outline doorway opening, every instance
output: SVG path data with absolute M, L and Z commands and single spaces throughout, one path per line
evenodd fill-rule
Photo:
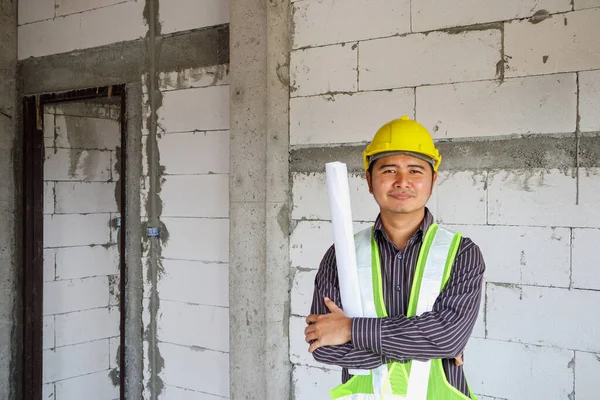
M 52 399 L 56 400 L 87 399 L 124 399 L 125 321 L 125 217 L 126 193 L 125 187 L 126 125 L 126 95 L 124 85 L 25 97 L 23 107 L 24 127 L 23 192 L 24 196 L 23 285 L 24 327 L 23 332 L 23 398 L 28 400 Z

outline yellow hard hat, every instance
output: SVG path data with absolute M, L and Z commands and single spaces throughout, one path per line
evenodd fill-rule
M 363 153 L 363 158 L 365 170 L 369 170 L 370 158 L 378 153 L 396 152 L 401 152 L 416 153 L 425 156 L 433 161 L 434 171 L 437 171 L 442 159 L 437 148 L 435 146 L 432 138 L 428 131 L 422 125 L 406 116 L 402 116 L 401 119 L 396 119 L 387 123 L 380 128 L 375 135 L 371 143 L 368 145 Z

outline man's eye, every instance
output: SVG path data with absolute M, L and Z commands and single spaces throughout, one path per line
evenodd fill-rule
M 389 170 L 384 170 L 383 172 L 384 174 L 389 173 L 393 173 L 396 171 L 392 169 L 387 169 Z
M 411 169 L 411 173 L 415 173 L 422 174 L 422 171 L 417 169 L 413 169 L 412 171 Z

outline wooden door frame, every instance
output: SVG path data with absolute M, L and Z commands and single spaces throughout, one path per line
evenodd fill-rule
M 120 152 L 121 208 L 120 213 L 121 223 L 119 232 L 120 238 L 120 372 L 120 399 L 124 400 L 125 386 L 125 317 L 126 303 L 125 299 L 126 267 L 125 249 L 126 237 L 126 191 L 124 185 L 126 181 L 126 146 L 127 140 L 126 95 L 125 85 L 110 86 L 57 93 L 28 96 L 23 98 L 23 205 L 23 244 L 22 299 L 23 303 L 22 356 L 22 395 L 24 400 L 42 400 L 43 374 L 43 216 L 44 190 L 44 140 L 43 111 L 45 105 L 65 102 L 82 101 L 101 98 L 120 97 L 121 148 Z

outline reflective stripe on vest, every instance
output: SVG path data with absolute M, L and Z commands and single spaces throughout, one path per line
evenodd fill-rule
M 431 400 L 434 391 L 437 399 L 469 399 L 447 383 L 440 359 L 423 362 L 412 361 L 407 363 L 390 362 L 370 371 L 370 375 L 356 375 L 347 382 L 331 390 L 332 399 L 357 400 L 393 400 L 397 399 L 410 400 Z M 461 235 L 453 233 L 433 224 L 425 235 L 415 270 L 407 314 L 410 317 L 432 310 L 435 300 L 449 279 L 453 263 L 459 246 Z M 388 317 L 384 301 L 379 250 L 373 236 L 372 227 L 355 234 L 355 241 L 357 266 L 364 317 Z

